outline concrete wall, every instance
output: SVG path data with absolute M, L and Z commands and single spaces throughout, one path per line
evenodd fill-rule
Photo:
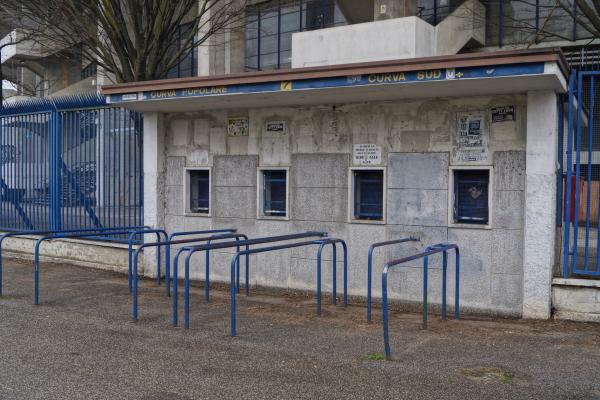
M 122 244 L 83 240 L 69 239 L 71 240 L 55 240 L 44 243 L 41 247 L 40 254 L 42 262 L 57 262 L 118 272 L 127 274 L 128 256 L 127 244 Z M 12 258 L 33 261 L 33 254 L 36 241 L 39 237 L 33 236 L 9 238 L 3 241 L 2 250 L 3 262 L 8 258 Z M 139 265 L 143 272 L 143 253 Z M 5 283 L 10 288 L 10 281 Z M 33 277 L 33 262 L 31 272 Z M 40 270 L 44 270 L 43 264 Z
M 526 126 L 526 96 L 511 96 L 443 99 L 297 108 L 277 108 L 180 114 L 152 115 L 144 121 L 159 123 L 146 131 L 145 144 L 148 148 L 144 165 L 152 168 L 145 182 L 146 225 L 163 222 L 168 231 L 233 227 L 253 237 L 321 229 L 348 242 L 350 255 L 349 274 L 350 295 L 366 295 L 366 260 L 369 243 L 416 234 L 423 242 L 379 250 L 375 255 L 374 294 L 380 295 L 379 278 L 384 261 L 417 251 L 427 244 L 445 241 L 458 243 L 462 251 L 462 298 L 466 309 L 504 315 L 521 315 L 523 282 L 523 244 Z M 457 112 L 483 110 L 489 130 L 489 157 L 475 164 L 492 167 L 493 202 L 490 229 L 448 226 L 449 167 L 459 165 L 456 159 Z M 348 223 L 348 186 L 353 144 L 375 143 L 382 148 L 382 166 L 387 168 L 387 223 Z M 311 290 L 315 288 L 315 249 L 296 249 L 253 257 L 251 281 L 253 285 Z M 290 168 L 290 190 L 289 221 L 257 219 L 257 167 L 284 166 Z M 184 167 L 207 166 L 212 168 L 212 217 L 189 216 L 184 213 Z M 416 264 L 392 275 L 391 287 L 394 297 L 409 302 L 421 302 L 421 268 Z M 231 253 L 214 252 L 211 279 L 227 281 Z M 249 136 L 229 137 L 226 131 L 227 117 L 249 116 Z M 516 121 L 491 124 L 489 120 L 490 108 L 514 104 Z M 440 301 L 440 263 L 436 259 L 433 263 L 430 293 L 434 303 Z M 267 134 L 264 129 L 266 120 L 285 120 L 288 127 L 288 133 Z M 193 279 L 203 279 L 203 266 L 199 258 L 192 264 Z M 327 264 L 323 276 L 326 287 L 331 285 L 330 268 Z

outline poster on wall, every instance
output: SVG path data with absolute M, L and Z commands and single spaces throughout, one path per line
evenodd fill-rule
M 381 147 L 375 144 L 355 144 L 353 147 L 353 161 L 354 165 L 377 165 L 381 164 Z
M 249 119 L 246 117 L 242 117 L 240 118 L 229 118 L 228 121 L 227 131 L 229 136 L 235 136 L 233 137 L 242 136 L 249 136 Z
M 488 159 L 488 152 L 489 130 L 487 124 L 485 111 L 473 111 L 471 112 L 461 112 L 457 113 L 457 131 L 456 144 L 454 154 L 454 162 L 471 162 L 484 161 Z
M 505 106 L 503 107 L 496 107 L 491 109 L 492 123 L 498 123 L 512 121 L 516 121 L 515 110 L 514 106 Z

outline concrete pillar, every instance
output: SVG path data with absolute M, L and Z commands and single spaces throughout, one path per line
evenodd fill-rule
M 548 319 L 551 315 L 551 285 L 555 260 L 555 241 L 557 148 L 557 95 L 552 91 L 537 91 L 527 93 L 526 183 L 525 204 L 523 305 L 523 318 Z
M 165 181 L 165 137 L 164 114 L 153 112 L 144 113 L 143 119 L 144 127 L 143 149 L 144 187 L 144 225 L 157 228 L 164 228 Z M 144 275 L 149 276 L 156 276 L 156 254 L 155 249 L 144 249 Z M 149 240 L 154 240 L 155 236 L 149 235 L 144 239 Z

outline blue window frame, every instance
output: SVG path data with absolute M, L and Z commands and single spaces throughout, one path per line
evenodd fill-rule
M 197 76 L 198 50 L 197 46 L 194 46 L 188 53 L 182 56 L 177 64 L 167 73 L 167 78 L 179 78 Z M 177 38 L 175 48 L 171 51 L 174 53 L 182 48 L 189 37 L 194 34 L 193 29 L 193 23 L 181 24 L 176 32 Z
M 292 34 L 296 32 L 319 29 L 346 24 L 346 20 L 339 8 L 336 0 L 273 0 L 256 6 L 248 7 L 246 11 L 246 70 L 264 70 L 286 68 L 291 67 L 291 48 Z
M 197 213 L 208 214 L 210 207 L 210 174 L 209 170 L 189 170 L 189 182 L 190 186 L 189 195 L 189 208 L 191 213 Z
M 364 220 L 383 220 L 384 184 L 384 175 L 383 170 L 353 170 L 354 180 L 354 218 Z
M 489 170 L 454 170 L 454 223 L 480 224 L 485 225 L 489 223 Z
M 287 214 L 287 170 L 262 170 L 263 184 L 263 214 L 267 216 L 272 216 L 285 217 Z

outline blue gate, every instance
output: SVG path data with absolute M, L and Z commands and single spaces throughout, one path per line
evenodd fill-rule
M 0 110 L 0 230 L 52 230 L 143 225 L 142 198 L 142 117 L 140 113 L 108 106 L 102 95 L 88 95 L 53 99 L 33 99 L 4 105 Z
M 562 228 L 563 237 L 562 248 L 562 277 L 600 277 L 600 236 L 598 232 L 600 224 L 600 50 L 582 51 L 578 62 L 571 61 L 573 69 L 569 82 L 569 93 L 559 106 L 559 129 L 561 133 L 559 141 L 559 162 L 561 170 L 559 176 L 557 205 L 558 223 Z

